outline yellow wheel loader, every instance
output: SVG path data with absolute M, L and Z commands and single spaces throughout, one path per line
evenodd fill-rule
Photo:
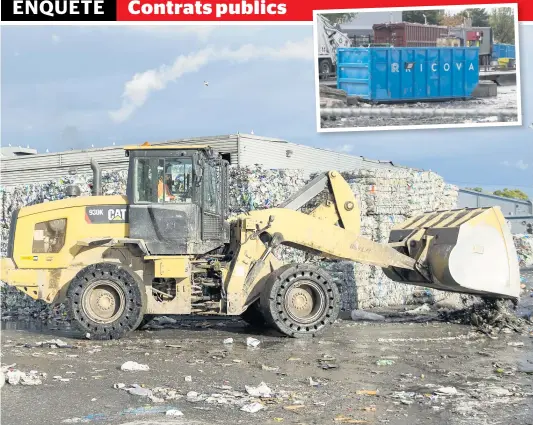
M 519 295 L 519 268 L 511 235 L 499 208 L 480 208 L 433 212 L 411 218 L 391 231 L 389 244 L 378 244 L 360 235 L 360 212 L 357 200 L 343 177 L 335 171 L 320 174 L 278 208 L 252 211 L 228 220 L 228 163 L 206 146 L 146 145 L 125 147 L 129 162 L 127 196 L 101 196 L 101 167 L 93 160 L 93 196 L 80 196 L 79 187 L 69 187 L 66 199 L 24 207 L 12 214 L 7 257 L 2 259 L 1 280 L 34 298 L 50 303 L 66 302 L 72 321 L 93 339 L 116 339 L 139 327 L 143 321 L 155 315 L 187 314 L 240 316 L 250 323 L 274 328 L 291 337 L 315 336 L 338 318 L 340 299 L 338 287 L 326 272 L 311 264 L 281 264 L 272 251 L 281 244 L 327 258 L 348 260 L 380 266 L 393 281 L 457 292 L 498 298 L 517 299 Z

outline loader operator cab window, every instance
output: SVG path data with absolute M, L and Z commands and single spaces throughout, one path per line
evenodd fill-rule
M 217 189 L 218 191 L 217 183 L 220 179 L 217 179 L 217 169 L 208 163 L 204 170 L 204 177 L 203 175 L 204 182 L 203 187 L 204 207 L 206 212 L 215 213 L 219 213 L 218 209 L 217 198 Z
M 133 183 L 134 197 L 136 203 L 189 203 L 193 202 L 193 182 L 192 159 L 184 157 L 174 158 L 155 158 L 136 158 L 135 171 Z
M 135 182 L 134 186 L 135 194 L 135 202 L 153 202 L 152 196 L 153 178 L 151 166 L 150 159 L 146 158 L 140 158 L 136 159 Z
M 193 200 L 193 192 L 192 194 L 193 183 L 192 162 L 191 158 L 167 158 L 158 160 L 157 173 L 158 177 L 157 190 L 157 197 L 158 203 L 191 203 Z

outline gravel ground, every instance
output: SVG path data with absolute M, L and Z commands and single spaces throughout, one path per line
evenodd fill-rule
M 323 336 L 310 341 L 284 338 L 270 332 L 256 332 L 238 320 L 183 320 L 154 329 L 135 332 L 122 340 L 103 342 L 76 339 L 77 335 L 59 325 L 56 329 L 29 322 L 4 323 L 2 335 L 2 363 L 27 372 L 31 370 L 46 374 L 40 386 L 6 385 L 2 388 L 2 423 L 8 425 L 83 423 L 143 425 L 154 424 L 325 424 L 357 423 L 410 425 L 415 424 L 500 424 L 533 425 L 533 334 L 503 333 L 493 340 L 467 326 L 438 322 L 430 312 L 428 315 L 376 323 L 366 323 L 340 320 Z M 263 381 L 272 392 L 269 398 L 251 396 L 245 386 L 258 387 Z M 124 371 L 120 368 L 127 360 L 150 366 L 148 371 Z M 57 339 L 74 347 L 68 348 L 36 346 L 36 342 Z M 152 397 L 130 394 L 126 389 L 135 384 L 141 386 L 140 391 L 152 390 Z M 240 410 L 257 402 L 264 408 L 255 414 Z M 246 340 L 250 336 L 262 341 L 257 348 L 247 347 Z M 177 409 L 184 415 L 179 417 L 166 416 L 166 412 Z M 226 338 L 233 338 L 233 344 L 223 344 Z
M 507 122 L 517 122 L 518 116 L 505 118 L 504 121 L 499 120 L 498 117 L 480 117 L 482 118 L 468 117 L 461 118 L 453 117 L 443 118 L 439 117 L 421 118 L 399 118 L 377 117 L 357 117 L 330 119 L 321 121 L 321 128 L 342 128 L 383 127 L 417 125 L 460 124 Z M 464 101 L 460 100 L 443 102 L 432 102 L 384 105 L 386 104 L 372 105 L 364 103 L 358 107 L 371 108 L 425 108 L 440 109 L 444 108 L 457 109 L 483 108 L 506 109 L 514 109 L 518 111 L 517 104 L 517 86 L 500 86 L 498 89 L 498 96 L 494 98 L 473 99 Z
M 19 370 L 39 377 L 38 385 L 5 384 L 2 388 L 1 418 L 4 425 L 30 425 L 76 423 L 139 425 L 300 424 L 316 424 L 471 425 L 507 424 L 533 425 L 533 326 L 527 326 L 521 334 L 504 328 L 497 336 L 488 337 L 471 326 L 446 323 L 435 310 L 413 313 L 414 305 L 377 311 L 386 317 L 378 323 L 340 320 L 324 334 L 312 340 L 300 340 L 282 337 L 273 332 L 252 329 L 238 319 L 170 317 L 118 341 L 93 341 L 84 339 L 64 322 L 44 324 L 40 321 L 2 321 L 2 370 Z M 517 315 L 529 317 L 533 314 L 533 269 L 521 273 L 525 287 L 517 311 Z M 148 366 L 150 370 L 126 371 L 120 367 L 130 361 Z M 249 336 L 261 342 L 255 349 L 246 344 Z M 242 411 L 252 406 L 262 407 L 256 414 Z M 259 389 L 272 394 L 253 394 Z

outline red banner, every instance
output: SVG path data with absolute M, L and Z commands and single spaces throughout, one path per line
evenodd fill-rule
M 465 5 L 465 1 L 451 0 L 370 0 L 358 3 L 351 0 L 281 0 L 277 2 L 268 0 L 214 1 L 199 1 L 180 2 L 172 0 L 117 0 L 117 20 L 122 21 L 207 21 L 211 22 L 252 21 L 313 21 L 313 10 L 369 8 L 416 7 L 439 6 L 444 7 L 448 6 Z M 519 21 L 533 21 L 533 2 L 529 0 L 518 0 Z M 470 1 L 466 4 L 474 6 L 478 5 L 501 4 L 500 1 Z

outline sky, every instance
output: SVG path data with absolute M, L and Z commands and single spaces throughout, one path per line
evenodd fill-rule
M 524 77 L 533 72 L 533 43 L 521 43 L 522 87 L 524 127 L 377 131 L 337 133 L 316 133 L 312 25 L 298 26 L 77 26 L 1 27 L 1 145 L 29 146 L 41 152 L 98 147 L 182 138 L 253 132 L 257 135 L 284 139 L 290 142 L 331 149 L 437 172 L 449 182 L 465 187 L 480 186 L 488 190 L 506 187 L 521 188 L 533 198 L 533 129 L 527 128 L 533 121 L 533 83 Z M 533 26 L 520 26 L 521 40 L 533 39 Z

